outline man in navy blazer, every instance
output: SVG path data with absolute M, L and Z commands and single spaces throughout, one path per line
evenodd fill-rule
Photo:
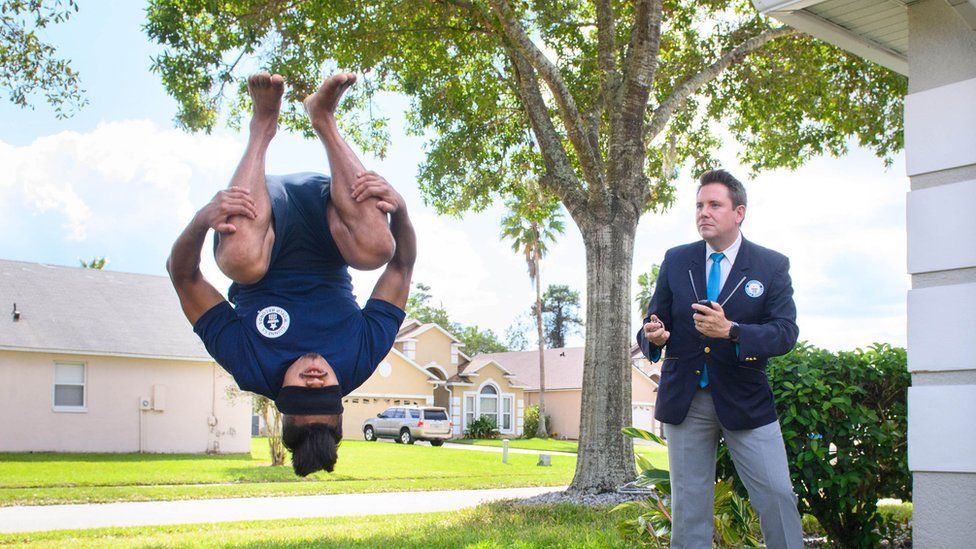
M 672 547 L 711 548 L 716 451 L 720 436 L 725 438 L 738 474 L 749 492 L 751 503 L 759 514 L 765 542 L 769 548 L 802 547 L 802 531 L 786 459 L 785 448 L 765 370 L 768 358 L 788 353 L 797 341 L 796 313 L 787 257 L 744 239 L 739 229 L 746 213 L 746 193 L 742 184 L 725 170 L 714 170 L 700 176 L 695 221 L 703 240 L 668 250 L 662 263 L 653 297 L 636 340 L 647 358 L 656 363 L 665 349 L 655 415 L 663 424 L 668 446 L 672 492 Z

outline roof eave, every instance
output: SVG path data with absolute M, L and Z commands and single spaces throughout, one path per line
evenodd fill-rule
M 825 0 L 752 0 L 753 5 L 764 15 L 774 18 L 800 31 L 907 76 L 908 72 L 908 63 L 907 56 L 899 54 L 876 42 L 869 40 L 858 34 L 803 9 L 820 3 Z

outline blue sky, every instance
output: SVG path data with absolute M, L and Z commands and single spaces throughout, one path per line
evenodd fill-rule
M 188 135 L 171 125 L 176 106 L 148 67 L 157 49 L 142 32 L 143 8 L 136 2 L 86 2 L 67 24 L 47 30 L 46 36 L 80 73 L 90 104 L 69 120 L 57 120 L 50 109 L 35 98 L 36 110 L 23 110 L 0 99 L 0 202 L 5 210 L 0 219 L 0 258 L 76 266 L 78 259 L 107 256 L 112 270 L 162 275 L 170 245 L 195 210 L 228 182 L 246 137 L 224 127 L 209 135 Z M 817 158 L 796 172 L 766 172 L 746 182 L 750 201 L 743 232 L 747 238 L 790 255 L 802 339 L 830 349 L 849 349 L 876 341 L 905 345 L 907 276 L 906 272 L 905 199 L 909 187 L 901 154 L 888 169 L 868 151 L 854 148 L 843 158 Z M 418 230 L 420 254 L 414 280 L 424 281 L 457 321 L 493 329 L 499 335 L 534 301 L 523 260 L 498 238 L 502 209 L 498 205 L 460 220 L 438 216 L 423 204 L 415 179 L 424 141 L 402 132 L 405 98 L 388 95 L 378 105 L 391 119 L 393 145 L 383 161 L 364 156 L 364 163 L 387 176 L 406 198 Z M 695 183 L 687 173 L 679 184 L 676 205 L 666 213 L 643 218 L 637 235 L 634 276 L 660 261 L 666 248 L 698 239 L 693 220 Z M 567 216 L 567 230 L 543 264 L 543 283 L 562 283 L 585 292 L 584 249 L 577 230 Z M 280 132 L 269 153 L 268 172 L 327 171 L 325 156 L 319 144 Z M 744 178 L 746 171 L 735 159 L 736 145 L 729 141 L 718 154 L 723 166 Z M 379 273 L 355 273 L 358 298 L 365 299 Z M 204 272 L 221 289 L 227 283 L 205 253 Z M 627 321 L 636 325 L 637 309 Z M 570 343 L 583 344 L 578 335 Z

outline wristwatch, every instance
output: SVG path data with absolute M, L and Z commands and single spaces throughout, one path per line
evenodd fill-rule
M 739 324 L 735 322 L 731 322 L 731 326 L 730 327 L 728 336 L 731 341 L 737 343 L 740 337 L 740 328 Z

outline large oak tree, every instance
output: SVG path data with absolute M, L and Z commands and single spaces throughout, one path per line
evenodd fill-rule
M 906 88 L 905 78 L 788 29 L 758 14 L 748 1 L 670 0 L 153 0 L 148 10 L 147 34 L 166 48 L 154 65 L 168 90 L 179 101 L 178 124 L 193 130 L 208 130 L 217 122 L 225 91 L 235 90 L 234 111 L 245 105 L 240 62 L 256 60 L 262 68 L 284 74 L 294 100 L 316 88 L 325 72 L 337 66 L 368 74 L 344 120 L 360 145 L 382 155 L 387 145 L 383 119 L 371 107 L 370 94 L 384 89 L 410 96 L 410 130 L 431 137 L 418 176 L 424 196 L 442 212 L 457 215 L 486 207 L 496 197 L 517 194 L 527 171 L 560 200 L 582 234 L 586 250 L 586 345 L 579 459 L 571 491 L 611 491 L 634 476 L 633 449 L 619 429 L 631 421 L 629 308 L 635 231 L 642 214 L 667 208 L 673 200 L 675 180 L 681 166 L 700 171 L 714 166 L 713 153 L 728 136 L 742 144 L 742 160 L 753 168 L 796 167 L 818 153 L 842 154 L 852 139 L 886 157 L 901 147 L 901 100 Z M 283 116 L 284 125 L 308 131 L 297 107 Z

